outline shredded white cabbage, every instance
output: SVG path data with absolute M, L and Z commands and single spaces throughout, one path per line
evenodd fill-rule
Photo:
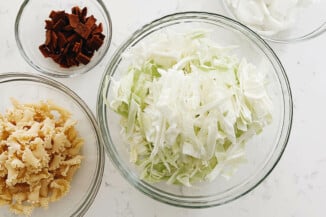
M 239 21 L 247 25 L 251 28 L 258 33 L 263 35 L 268 36 L 274 35 L 289 28 L 295 24 L 299 11 L 308 6 L 320 0 L 225 0 L 226 4 L 230 7 Z
M 265 76 L 253 65 L 243 59 L 239 61 L 238 58 L 229 54 L 231 47 L 222 47 L 209 39 L 208 31 L 196 31 L 191 33 L 181 34 L 174 33 L 160 34 L 149 41 L 132 49 L 124 56 L 131 61 L 130 69 L 118 80 L 112 78 L 113 99 L 108 101 L 111 108 L 121 116 L 122 135 L 130 145 L 130 160 L 141 168 L 141 178 L 150 182 L 166 181 L 168 183 L 190 186 L 195 182 L 207 180 L 212 181 L 219 175 L 230 177 L 241 162 L 245 161 L 245 144 L 254 135 L 261 132 L 265 126 L 271 122 L 272 118 L 271 112 L 272 104 L 265 87 Z

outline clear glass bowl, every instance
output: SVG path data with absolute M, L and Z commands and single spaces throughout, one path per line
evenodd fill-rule
M 264 40 L 251 30 L 239 23 L 220 15 L 201 12 L 186 12 L 169 15 L 144 26 L 136 32 L 124 43 L 117 50 L 109 62 L 98 92 L 97 113 L 102 136 L 107 153 L 121 174 L 136 188 L 150 197 L 165 203 L 183 207 L 199 208 L 219 205 L 233 200 L 246 194 L 263 181 L 276 165 L 285 149 L 290 133 L 292 122 L 292 100 L 290 88 L 284 69 L 277 56 Z M 128 146 L 121 137 L 119 119 L 118 115 L 108 108 L 103 98 L 112 99 L 112 84 L 109 80 L 107 87 L 106 76 L 118 79 L 122 72 L 126 70 L 129 62 L 123 56 L 124 52 L 142 43 L 144 45 L 151 36 L 167 31 L 174 30 L 178 32 L 197 28 L 206 28 L 212 30 L 213 40 L 222 45 L 239 45 L 239 49 L 233 50 L 239 58 L 244 57 L 249 61 L 257 65 L 263 62 L 268 70 L 268 91 L 274 104 L 273 121 L 271 125 L 267 126 L 261 134 L 256 136 L 246 145 L 246 149 L 248 162 L 242 165 L 230 180 L 219 177 L 212 182 L 203 182 L 190 187 L 186 187 L 162 183 L 152 184 L 139 179 L 139 172 L 129 160 Z
M 320 35 L 326 31 L 326 18 L 325 14 L 326 8 L 326 1 L 322 0 L 318 0 L 311 4 L 303 7 L 299 10 L 295 17 L 295 22 L 289 28 L 274 35 L 268 35 L 263 32 L 259 34 L 265 39 L 272 42 L 281 43 L 289 43 L 302 41 L 314 38 Z M 224 8 L 229 16 L 241 22 L 236 15 L 235 11 L 232 8 L 227 2 L 229 0 L 222 0 Z
M 71 112 L 72 118 L 77 121 L 76 129 L 84 140 L 84 144 L 80 152 L 84 157 L 80 166 L 72 180 L 70 190 L 66 195 L 56 202 L 49 203 L 49 209 L 38 208 L 34 209 L 32 217 L 55 217 L 60 216 L 62 217 L 83 216 L 91 205 L 95 198 L 99 189 L 102 179 L 105 160 L 104 150 L 97 123 L 94 116 L 86 104 L 73 91 L 61 84 L 55 81 L 42 76 L 22 73 L 6 73 L 0 75 L 0 99 L 1 97 L 0 113 L 3 115 L 6 109 L 12 107 L 10 99 L 12 97 L 23 103 L 33 103 L 42 100 L 50 100 Z M 0 216 L 7 217 L 15 217 L 16 215 L 10 213 L 8 206 L 0 206 Z
M 91 70 L 100 62 L 107 52 L 111 43 L 112 33 L 112 27 L 110 15 L 104 4 L 101 0 L 89 0 L 85 1 L 81 0 L 57 0 L 53 1 L 43 0 L 25 0 L 22 4 L 17 15 L 15 25 L 15 36 L 18 47 L 21 54 L 28 64 L 29 64 L 35 69 L 47 75 L 58 77 L 70 77 L 85 73 Z M 45 58 L 39 50 L 39 46 L 45 42 L 45 20 L 49 19 L 49 15 L 51 11 L 65 10 L 66 12 L 71 13 L 71 8 L 78 5 L 80 8 L 87 7 L 88 11 L 87 16 L 94 15 L 97 24 L 102 23 L 103 29 L 103 33 L 105 36 L 104 42 L 98 51 L 95 52 L 90 62 L 86 65 L 81 64 L 78 66 L 67 68 L 62 68 L 50 58 Z

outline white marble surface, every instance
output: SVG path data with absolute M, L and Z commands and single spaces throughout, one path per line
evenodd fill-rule
M 86 215 L 88 217 L 189 217 L 211 217 L 215 216 L 228 217 L 321 217 L 325 216 L 326 174 L 326 145 L 325 141 L 326 105 L 326 73 L 324 65 L 326 61 L 326 34 L 307 42 L 282 46 L 271 44 L 280 58 L 288 74 L 293 93 L 294 107 L 294 118 L 292 134 L 287 148 L 281 160 L 275 169 L 263 183 L 247 195 L 235 201 L 219 207 L 198 210 L 178 208 L 162 204 L 143 195 L 125 181 L 107 159 L 102 185 L 96 199 Z M 219 0 L 104 0 L 112 16 L 114 34 L 110 51 L 101 63 L 91 72 L 76 78 L 68 79 L 56 79 L 70 87 L 86 101 L 95 113 L 97 89 L 103 71 L 112 53 L 122 41 L 138 28 L 144 24 L 163 15 L 177 11 L 196 10 L 203 10 L 212 12 L 223 13 Z M 22 1 L 16 0 L 5 1 L 0 0 L 0 62 L 1 72 L 12 71 L 34 71 L 23 59 L 19 53 L 14 36 L 14 23 L 16 15 Z

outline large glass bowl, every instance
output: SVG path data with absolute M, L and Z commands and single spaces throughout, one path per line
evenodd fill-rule
M 28 64 L 29 64 L 35 69 L 44 74 L 56 77 L 70 77 L 82 74 L 87 72 L 94 68 L 102 59 L 108 50 L 111 42 L 112 34 L 112 25 L 109 13 L 104 4 L 101 0 L 89 0 L 85 1 L 81 0 L 53 0 L 55 1 L 47 0 L 24 0 L 18 12 L 15 23 L 15 36 L 18 47 L 21 54 Z M 103 33 L 105 37 L 103 45 L 96 51 L 88 64 L 84 65 L 82 64 L 68 68 L 62 68 L 50 58 L 45 58 L 39 50 L 39 46 L 45 42 L 45 20 L 50 19 L 49 15 L 52 10 L 57 11 L 63 10 L 68 13 L 71 13 L 71 7 L 78 6 L 81 8 L 87 7 L 87 16 L 93 15 L 97 19 L 96 24 L 102 23 L 103 29 Z
M 70 191 L 58 201 L 49 203 L 48 209 L 39 208 L 35 208 L 31 217 L 58 217 L 72 217 L 83 216 L 88 210 L 95 198 L 99 189 L 102 179 L 105 160 L 104 150 L 97 123 L 94 116 L 86 104 L 75 93 L 65 86 L 51 79 L 41 76 L 24 73 L 5 73 L 0 75 L 0 100 L 1 98 L 0 113 L 3 115 L 7 108 L 12 108 L 10 99 L 13 98 L 22 103 L 36 103 L 42 100 L 50 100 L 57 105 L 66 109 L 72 114 L 71 118 L 77 121 L 76 128 L 84 141 L 81 151 L 83 157 L 81 165 L 72 179 Z M 0 216 L 5 217 L 13 217 L 17 216 L 9 212 L 9 206 L 0 206 Z
M 325 14 L 326 8 L 326 1 L 321 0 L 311 1 L 312 3 L 305 6 L 300 7 L 297 13 L 294 17 L 296 21 L 288 28 L 276 34 L 271 35 L 264 33 L 266 32 L 261 31 L 260 34 L 263 38 L 269 41 L 279 43 L 291 43 L 296 42 L 303 41 L 314 38 L 320 35 L 326 31 L 326 18 Z M 222 0 L 224 7 L 226 11 L 230 17 L 236 19 L 240 22 L 241 21 L 235 12 L 234 8 L 228 4 L 229 0 Z
M 133 34 L 115 53 L 109 63 L 101 82 L 98 94 L 97 111 L 98 119 L 106 150 L 109 156 L 117 168 L 129 183 L 148 196 L 165 203 L 183 207 L 199 208 L 219 205 L 233 200 L 246 194 L 262 182 L 277 164 L 286 146 L 290 133 L 292 121 L 292 98 L 289 83 L 283 67 L 278 58 L 270 47 L 256 34 L 242 24 L 220 15 L 201 12 L 188 12 L 169 15 L 144 26 Z M 116 79 L 129 67 L 123 52 L 141 45 L 146 45 L 146 41 L 154 35 L 169 31 L 180 31 L 198 28 L 211 29 L 213 36 L 213 40 L 222 45 L 236 45 L 240 47 L 234 51 L 237 56 L 244 57 L 249 61 L 257 65 L 263 62 L 268 72 L 268 91 L 274 105 L 273 118 L 272 124 L 266 127 L 261 134 L 256 136 L 246 145 L 247 163 L 242 165 L 229 181 L 220 176 L 212 182 L 203 182 L 190 187 L 186 187 L 162 183 L 152 184 L 139 179 L 139 172 L 129 160 L 128 146 L 120 135 L 119 117 L 106 105 L 106 99 L 110 100 L 112 96 L 112 83 L 106 79 L 111 76 Z

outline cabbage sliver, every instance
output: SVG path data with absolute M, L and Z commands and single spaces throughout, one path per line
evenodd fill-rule
M 110 108 L 121 116 L 122 135 L 130 146 L 130 161 L 139 167 L 142 179 L 151 182 L 158 182 L 165 181 L 171 184 L 180 184 L 189 186 L 198 181 L 213 180 L 219 175 L 229 178 L 241 163 L 245 162 L 245 144 L 253 136 L 261 132 L 265 126 L 271 122 L 272 118 L 271 114 L 272 104 L 266 90 L 266 83 L 264 74 L 244 59 L 240 60 L 236 57 L 229 54 L 233 47 L 222 47 L 210 40 L 208 32 L 204 31 L 198 31 L 185 34 L 169 33 L 155 37 L 151 40 L 132 49 L 124 56 L 130 60 L 129 69 L 117 80 L 111 77 L 113 88 L 113 99 L 109 101 Z

